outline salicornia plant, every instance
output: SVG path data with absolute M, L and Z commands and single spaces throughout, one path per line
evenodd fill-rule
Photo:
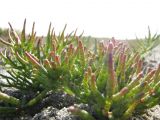
M 12 27 L 9 22 L 10 27 L 9 34 L 10 40 L 9 42 L 2 39 L 0 41 L 7 47 L 0 53 L 2 60 L 4 68 L 8 74 L 6 75 L 0 73 L 1 77 L 5 79 L 5 82 L 0 83 L 1 87 L 12 87 L 26 92 L 30 90 L 36 93 L 35 97 L 29 101 L 22 102 L 18 100 L 20 105 L 21 102 L 24 104 L 19 106 L 23 108 L 31 106 L 35 104 L 43 98 L 47 93 L 47 92 L 52 90 L 54 91 L 63 90 L 71 94 L 69 87 L 76 88 L 80 82 L 78 81 L 82 79 L 83 72 L 86 65 L 88 53 L 87 49 L 83 45 L 82 41 L 80 39 L 81 35 L 76 37 L 76 32 L 65 35 L 64 33 L 66 26 L 62 32 L 57 37 L 55 34 L 53 28 L 51 31 L 51 24 L 50 24 L 47 36 L 44 38 L 36 38 L 36 32 L 34 32 L 34 23 L 32 29 L 32 33 L 28 36 L 25 34 L 26 20 L 25 20 L 23 28 L 21 35 L 18 35 Z M 2 98 L 5 101 L 9 101 L 7 96 Z
M 136 53 L 129 49 L 125 43 L 118 42 L 114 38 L 110 41 L 105 43 L 95 41 L 95 46 L 93 51 L 88 50 L 83 43 L 81 36 L 77 36 L 76 32 L 65 35 L 66 25 L 62 32 L 57 37 L 55 34 L 54 29 L 51 29 L 51 23 L 46 37 L 36 37 L 36 33 L 34 30 L 34 23 L 33 25 L 31 34 L 27 35 L 25 34 L 26 20 L 24 23 L 23 29 L 20 35 L 17 34 L 10 24 L 9 35 L 9 42 L 2 39 L 0 41 L 7 47 L 0 53 L 4 69 L 6 70 L 8 74 L 0 74 L 5 80 L 0 83 L 1 89 L 4 87 L 12 87 L 25 92 L 30 91 L 34 92 L 36 94 L 29 100 L 21 100 L 15 97 L 7 95 L 1 91 L 0 94 L 0 99 L 5 103 L 12 104 L 9 106 L 0 106 L 0 112 L 15 112 L 31 107 L 45 97 L 49 91 L 63 91 L 75 96 L 77 102 L 80 102 L 88 104 L 94 112 L 90 113 L 79 108 L 71 107 L 68 110 L 74 114 L 79 115 L 82 119 L 91 120 L 97 119 L 100 120 L 113 119 L 117 120 L 119 119 L 124 120 L 129 118 L 133 114 L 137 112 L 142 112 L 146 109 L 150 108 L 157 104 L 159 99 L 159 88 L 160 66 L 156 69 L 148 69 L 144 71 L 145 67 L 143 64 L 142 56 L 138 52 Z
M 127 48 L 123 43 L 117 42 L 114 39 L 106 44 L 102 42 L 99 43 L 99 47 L 97 49 L 97 53 L 93 59 L 91 65 L 85 71 L 83 75 L 83 79 L 81 83 L 81 87 L 79 88 L 80 93 L 75 95 L 80 100 L 87 104 L 93 109 L 94 113 L 89 113 L 86 111 L 79 108 L 73 106 L 68 109 L 74 114 L 81 116 L 81 118 L 86 120 L 90 119 L 94 120 L 97 119 L 104 120 L 108 119 L 115 120 L 123 120 L 127 119 L 136 113 L 141 113 L 145 110 L 152 107 L 157 104 L 160 98 L 160 94 L 159 89 L 160 84 L 159 80 L 160 76 L 160 64 L 157 69 L 149 69 L 145 72 L 144 69 L 143 61 L 138 53 L 134 53 Z

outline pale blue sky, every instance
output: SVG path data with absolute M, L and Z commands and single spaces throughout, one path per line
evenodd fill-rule
M 156 32 L 160 33 L 160 0 L 1 0 L 0 7 L 0 27 L 8 28 L 8 22 L 11 22 L 14 28 L 18 29 L 22 29 L 23 20 L 27 17 L 27 32 L 31 31 L 31 25 L 34 20 L 36 23 L 35 27 L 38 35 L 46 35 L 49 23 L 51 21 L 57 33 L 61 30 L 66 23 L 68 24 L 67 29 L 67 33 L 78 28 L 79 33 L 84 30 L 85 35 L 88 35 L 100 37 L 111 37 L 113 36 L 119 39 L 133 38 L 137 35 L 139 37 L 144 37 L 147 32 L 147 26 L 149 25 L 153 34 Z

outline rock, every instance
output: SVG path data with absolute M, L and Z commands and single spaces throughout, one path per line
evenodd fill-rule
M 146 111 L 146 113 L 142 115 L 138 115 L 130 118 L 129 120 L 160 120 L 160 105 L 156 105 L 156 106 Z
M 44 108 L 48 108 L 46 107 L 51 106 L 58 109 L 62 109 L 63 107 L 67 107 L 73 105 L 75 101 L 75 98 L 72 96 L 66 94 L 62 92 L 50 92 L 46 97 L 37 104 L 34 106 L 32 106 L 32 111 L 28 110 L 26 111 L 30 114 L 33 115 L 38 112 L 39 112 Z
M 19 113 L 15 114 L 18 116 L 3 116 L 3 118 L 1 113 L 0 118 L 0 120 L 82 120 L 77 116 L 73 115 L 69 112 L 67 111 L 67 107 L 71 106 L 73 105 L 78 107 L 87 111 L 99 120 L 99 118 L 97 118 L 96 113 L 95 113 L 93 108 L 86 104 L 75 104 L 76 102 L 75 98 L 72 96 L 70 96 L 62 92 L 49 92 L 45 98 L 37 104 L 26 110 L 22 111 L 18 114 Z M 148 110 L 147 111 L 146 113 L 147 114 L 134 116 L 128 120 L 160 120 L 160 105 L 158 105 L 154 107 Z M 21 92 L 21 91 L 14 89 L 11 88 L 11 89 L 6 88 L 2 90 L 5 93 L 18 98 L 23 98 L 27 99 L 33 97 L 34 94 L 32 93 L 26 94 L 26 95 Z M 1 103 L 1 106 L 3 106 L 3 102 Z M 24 96 L 28 96 L 29 97 L 24 97 Z
M 160 105 L 156 105 L 156 106 L 148 110 L 147 111 L 148 116 L 150 117 L 149 120 L 160 120 Z
M 20 90 L 13 88 L 6 87 L 2 89 L 4 90 L 2 92 L 6 94 L 17 98 L 23 100 L 21 99 L 29 100 L 35 96 L 35 93 L 31 91 L 23 92 Z
M 56 120 L 82 120 L 77 116 L 75 116 L 68 112 L 67 110 L 68 109 L 64 107 L 64 108 L 59 111 L 56 116 Z
M 49 107 L 48 107 L 41 112 L 35 115 L 32 119 L 33 120 L 56 120 L 55 117 L 58 111 L 59 110 L 51 106 Z
M 43 110 L 43 111 L 35 115 L 32 119 L 33 120 L 80 120 L 77 116 L 71 115 L 72 114 L 67 111 L 67 108 L 64 107 L 63 109 L 59 110 L 51 106 L 46 108 Z
M 56 108 L 61 109 L 61 108 L 70 106 L 74 104 L 75 100 L 75 98 L 74 97 L 62 92 L 55 92 L 57 93 L 52 93 L 47 96 L 47 97 L 42 100 L 43 105 L 44 104 L 48 104 L 49 107 L 50 105 Z

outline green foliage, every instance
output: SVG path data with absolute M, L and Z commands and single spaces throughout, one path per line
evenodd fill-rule
M 152 35 L 149 26 L 148 28 L 148 36 L 147 36 L 143 39 L 139 39 L 137 38 L 134 42 L 133 44 L 133 42 L 129 42 L 131 47 L 132 47 L 132 48 L 136 53 L 137 51 L 142 55 L 144 56 L 142 57 L 145 57 L 149 54 L 152 49 L 159 45 L 160 45 L 160 35 L 156 33 L 157 34 Z
M 3 63 L 3 67 L 5 68 L 9 75 L 0 74 L 7 81 L 0 83 L 0 87 L 12 87 L 26 92 L 29 91 L 35 91 L 35 97 L 25 102 L 1 92 L 0 95 L 0 100 L 6 103 L 10 103 L 12 107 L 4 106 L 0 107 L 0 111 L 14 111 L 28 107 L 31 107 L 44 98 L 48 91 L 54 90 L 55 91 L 64 91 L 71 95 L 74 95 L 78 102 L 87 103 L 95 112 L 93 117 L 91 113 L 76 107 L 70 107 L 68 110 L 74 114 L 79 115 L 82 119 L 91 120 L 98 119 L 103 120 L 107 119 L 122 120 L 128 119 L 133 114 L 137 112 L 142 112 L 146 109 L 150 108 L 157 104 L 160 97 L 159 83 L 160 71 L 160 64 L 157 69 L 144 72 L 144 69 L 142 57 L 143 53 L 136 53 L 129 49 L 125 43 L 118 42 L 114 38 L 108 43 L 94 41 L 95 45 L 94 49 L 91 51 L 85 47 L 81 39 L 82 35 L 78 36 L 72 33 L 65 36 L 64 31 L 65 33 L 66 25 L 60 35 L 56 36 L 52 28 L 50 23 L 48 33 L 45 38 L 37 38 L 34 29 L 34 23 L 33 25 L 31 34 L 27 37 L 25 33 L 26 19 L 20 36 L 20 38 L 9 23 L 10 29 L 9 34 L 10 38 L 10 42 L 7 42 L 2 39 L 0 41 L 8 47 L 5 50 L 1 52 L 1 58 Z M 152 39 L 150 34 L 148 42 Z
M 104 120 L 106 119 L 123 120 L 127 119 L 135 113 L 141 113 L 145 110 L 152 107 L 157 104 L 160 97 L 159 86 L 160 68 L 160 64 L 156 70 L 149 70 L 145 73 L 143 70 L 145 66 L 143 66 L 143 61 L 140 55 L 129 50 L 125 44 L 118 42 L 113 39 L 112 41 L 105 45 L 103 43 L 99 43 L 99 47 L 97 49 L 97 55 L 93 60 L 92 64 L 89 68 L 85 70 L 83 79 L 81 85 L 79 88 L 80 94 L 75 93 L 82 102 L 88 104 L 93 108 L 98 119 Z M 74 114 L 80 115 L 79 114 L 80 109 L 72 107 L 70 111 Z M 89 115 L 83 111 L 85 115 Z M 83 120 L 85 118 L 82 116 Z M 156 100 L 156 102 L 152 102 Z
M 5 82 L 0 82 L 0 87 L 12 87 L 20 90 L 26 92 L 29 90 L 35 92 L 36 95 L 37 96 L 29 101 L 24 102 L 20 101 L 24 105 L 19 105 L 16 107 L 29 107 L 35 104 L 41 100 L 47 93 L 47 92 L 52 90 L 56 91 L 63 90 L 69 92 L 69 87 L 74 88 L 80 85 L 79 79 L 81 80 L 84 69 L 86 66 L 87 56 L 88 54 L 84 52 L 85 50 L 81 40 L 80 39 L 81 36 L 76 36 L 76 34 L 68 34 L 66 37 L 64 34 L 66 26 L 60 35 L 56 36 L 52 28 L 51 31 L 51 23 L 46 38 L 37 38 L 34 29 L 35 24 L 33 23 L 32 31 L 30 35 L 26 37 L 25 31 L 26 25 L 26 21 L 25 19 L 23 29 L 20 36 L 15 31 L 10 23 L 9 24 L 10 27 L 9 32 L 10 41 L 7 42 L 1 38 L 0 42 L 7 46 L 5 50 L 0 52 L 3 68 L 7 71 L 8 75 L 0 74 L 0 76 L 6 80 Z M 7 97 L 3 97 L 3 101 L 8 102 Z M 69 94 L 72 94 L 71 90 Z M 17 98 L 12 98 L 15 99 Z

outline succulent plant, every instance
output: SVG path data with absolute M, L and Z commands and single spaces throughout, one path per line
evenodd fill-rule
M 87 68 L 84 73 L 83 78 L 81 85 L 80 93 L 77 97 L 84 103 L 88 104 L 93 109 L 94 113 L 89 114 L 88 112 L 79 108 L 73 106 L 67 109 L 76 115 L 80 115 L 82 119 L 90 119 L 94 120 L 96 119 L 107 120 L 105 119 L 123 120 L 127 119 L 136 113 L 141 113 L 145 110 L 152 107 L 158 103 L 160 96 L 159 88 L 160 82 L 159 83 L 160 73 L 160 64 L 157 69 L 149 69 L 149 67 L 147 71 L 144 71 L 145 67 L 143 64 L 143 60 L 139 54 L 129 50 L 125 44 L 118 42 L 113 39 L 105 45 L 103 42 L 99 42 L 99 46 L 97 49 L 97 53 L 98 53 L 93 61 L 92 65 Z M 93 116 L 90 115 L 93 114 Z
M 76 88 L 80 82 L 84 70 L 87 65 L 87 58 L 88 54 L 87 50 L 83 45 L 82 41 L 80 39 L 81 35 L 76 37 L 76 31 L 69 34 L 68 33 L 65 37 L 64 33 L 66 26 L 60 35 L 56 36 L 53 29 L 51 31 L 51 23 L 49 26 L 48 35 L 44 38 L 36 38 L 36 32 L 34 32 L 34 28 L 35 24 L 33 22 L 32 33 L 28 37 L 25 33 L 26 23 L 25 19 L 23 29 L 20 36 L 17 34 L 9 22 L 10 28 L 9 33 L 10 41 L 8 42 L 1 38 L 0 41 L 7 47 L 0 53 L 3 65 L 3 68 L 7 71 L 8 75 L 0 74 L 1 77 L 5 79 L 5 82 L 1 81 L 0 84 L 1 87 L 13 87 L 22 91 L 26 91 L 30 90 L 35 92 L 36 96 L 32 100 L 25 102 L 18 102 L 24 104 L 17 107 L 30 107 L 38 102 L 46 95 L 48 91 L 56 91 L 63 90 L 70 94 L 73 94 L 68 87 Z M 9 101 L 7 95 L 5 98 L 3 93 L 2 97 L 4 101 Z M 17 98 L 12 98 L 15 99 Z
M 109 119 L 124 120 L 129 118 L 133 114 L 137 112 L 140 113 L 147 109 L 152 107 L 158 103 L 160 91 L 159 90 L 160 64 L 157 69 L 149 69 L 145 70 L 143 63 L 142 55 L 137 52 L 136 53 L 129 49 L 126 44 L 115 40 L 114 38 L 108 42 L 97 42 L 95 39 L 95 44 L 94 51 L 91 51 L 86 48 L 81 39 L 81 35 L 77 37 L 76 32 L 65 35 L 66 26 L 60 34 L 56 36 L 50 24 L 47 36 L 43 38 L 37 37 L 34 28 L 34 23 L 32 28 L 32 32 L 28 37 L 25 32 L 26 23 L 26 19 L 20 36 L 17 34 L 10 24 L 9 36 L 11 41 L 7 42 L 0 38 L 0 42 L 6 45 L 6 49 L 0 53 L 2 60 L 4 69 L 9 73 L 6 75 L 0 74 L 6 81 L 0 83 L 1 90 L 4 87 L 13 87 L 26 92 L 29 90 L 33 91 L 35 95 L 31 100 L 24 101 L 12 96 L 7 95 L 1 91 L 0 94 L 0 99 L 5 103 L 12 104 L 9 106 L 4 106 L 0 107 L 0 112 L 13 112 L 33 106 L 45 97 L 48 91 L 63 91 L 71 95 L 74 95 L 77 101 L 83 103 L 87 104 L 92 108 L 94 112 L 90 113 L 82 109 L 73 106 L 67 109 L 76 115 L 79 115 L 82 119 L 91 120 L 98 119 L 103 120 Z

